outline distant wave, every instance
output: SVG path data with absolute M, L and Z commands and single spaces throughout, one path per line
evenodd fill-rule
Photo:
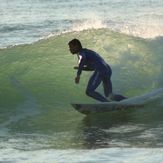
M 99 29 L 104 28 L 112 30 L 116 32 L 124 33 L 130 35 L 138 37 L 147 38 L 153 38 L 161 36 L 163 36 L 163 26 L 160 24 L 154 23 L 155 25 L 148 24 L 144 24 L 141 22 L 136 22 L 136 19 L 134 23 L 125 22 L 122 20 L 116 21 L 118 20 L 113 20 L 109 19 L 107 20 L 99 17 L 95 15 L 93 16 L 92 14 L 92 17 L 87 19 L 83 18 L 84 19 L 75 19 L 69 20 L 71 19 L 51 20 L 38 21 L 35 23 L 30 23 L 22 24 L 18 23 L 14 24 L 13 23 L 3 24 L 0 27 L 1 38 L 0 39 L 0 47 L 6 47 L 11 45 L 15 45 L 25 43 L 31 43 L 40 39 L 49 37 L 63 33 L 71 32 L 76 31 L 81 31 L 91 29 Z
M 0 32 L 11 32 L 17 30 L 23 30 L 28 26 L 20 24 L 14 24 L 16 25 L 12 24 L 14 25 L 9 24 L 11 25 L 1 25 L 0 28 Z

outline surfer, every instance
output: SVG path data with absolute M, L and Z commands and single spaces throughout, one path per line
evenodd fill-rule
M 81 77 L 82 70 L 93 70 L 94 72 L 90 78 L 86 89 L 86 94 L 91 97 L 99 101 L 103 102 L 107 102 L 109 101 L 107 98 L 114 100 L 119 101 L 125 98 L 124 96 L 120 95 L 113 95 L 112 90 L 112 85 L 111 78 L 112 72 L 111 68 L 104 60 L 99 54 L 94 51 L 84 48 L 82 46 L 81 42 L 77 39 L 73 39 L 68 43 L 70 52 L 73 54 L 77 54 L 79 60 L 79 64 L 77 74 L 75 78 L 75 83 L 78 84 L 80 80 L 80 75 Z M 99 86 L 102 81 L 103 85 L 104 91 L 105 96 L 101 95 L 99 92 L 95 91 L 98 86 Z

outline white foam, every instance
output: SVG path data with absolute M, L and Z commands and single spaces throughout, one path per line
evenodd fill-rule
M 131 35 L 138 37 L 147 38 L 153 38 L 161 36 L 163 36 L 163 27 L 155 25 L 129 25 L 125 24 L 127 25 L 121 25 L 123 26 L 119 27 L 119 31 L 126 34 Z
M 146 163 L 160 162 L 161 163 L 163 161 L 163 157 L 162 152 L 163 154 L 163 149 L 156 148 L 152 149 L 144 148 L 110 148 L 106 149 L 86 150 L 77 150 L 73 149 L 61 150 L 49 149 L 45 150 L 29 151 L 21 151 L 10 148 L 8 149 L 0 149 L 0 161 L 8 161 L 20 163 L 25 163 L 29 162 L 42 163 L 48 162 L 49 163 L 56 163 L 54 162 L 61 163 L 77 163 L 84 162 L 82 163 L 90 162 L 99 163 L 97 162 L 104 163 L 112 162 L 117 163 L 137 163 L 141 162 Z
M 81 31 L 89 29 L 94 29 L 107 28 L 107 27 L 103 21 L 97 18 L 93 19 L 89 19 L 77 24 L 73 25 L 72 31 Z
M 127 103 L 132 104 L 143 104 L 145 103 L 154 101 L 159 98 L 163 97 L 163 88 L 159 88 L 159 89 L 154 90 L 148 93 L 138 96 L 127 99 L 120 102 L 120 103 L 125 104 L 129 104 Z

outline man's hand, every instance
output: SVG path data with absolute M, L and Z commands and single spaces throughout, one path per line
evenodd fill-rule
M 79 84 L 80 78 L 80 76 L 77 76 L 75 79 L 75 83 L 78 84 Z

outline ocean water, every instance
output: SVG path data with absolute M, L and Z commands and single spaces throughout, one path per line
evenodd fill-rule
M 111 29 L 115 31 L 126 33 L 130 35 L 139 36 L 145 38 L 152 38 L 158 36 L 163 35 L 163 4 L 162 0 L 134 0 L 130 1 L 122 0 L 92 0 L 94 1 L 78 0 L 74 1 L 70 0 L 67 1 L 63 0 L 60 1 L 56 0 L 46 0 L 48 1 L 40 0 L 0 0 L 0 47 L 4 47 L 12 45 L 19 44 L 30 43 L 39 39 L 69 31 L 79 31 L 84 29 L 93 28 L 107 28 Z
M 163 1 L 146 0 L 144 1 L 139 0 L 135 1 L 127 2 L 123 0 L 96 0 L 92 2 L 83 1 L 33 0 L 20 0 L 6 1 L 0 0 L 0 48 L 0 156 L 0 162 L 27 162 L 42 163 L 46 162 L 55 163 L 90 163 L 101 162 L 106 163 L 111 162 L 120 163 L 137 162 L 151 163 L 155 162 L 159 163 L 163 162 L 163 68 L 162 64 L 163 58 L 163 36 L 162 32 L 163 18 Z M 68 41 L 73 38 L 79 38 L 83 44 L 83 46 L 94 50 L 101 54 L 110 65 L 113 71 L 112 79 L 114 92 L 123 94 L 129 97 L 139 96 L 145 94 L 146 100 L 143 108 L 131 108 L 127 110 L 96 114 L 85 116 L 75 111 L 70 104 L 72 102 L 96 102 L 85 95 L 85 88 L 91 72 L 83 72 L 82 75 L 80 85 L 74 85 L 74 79 L 76 72 L 73 68 L 77 63 L 77 58 L 71 55 L 67 46 Z M 98 91 L 102 92 L 102 87 L 98 87 Z

